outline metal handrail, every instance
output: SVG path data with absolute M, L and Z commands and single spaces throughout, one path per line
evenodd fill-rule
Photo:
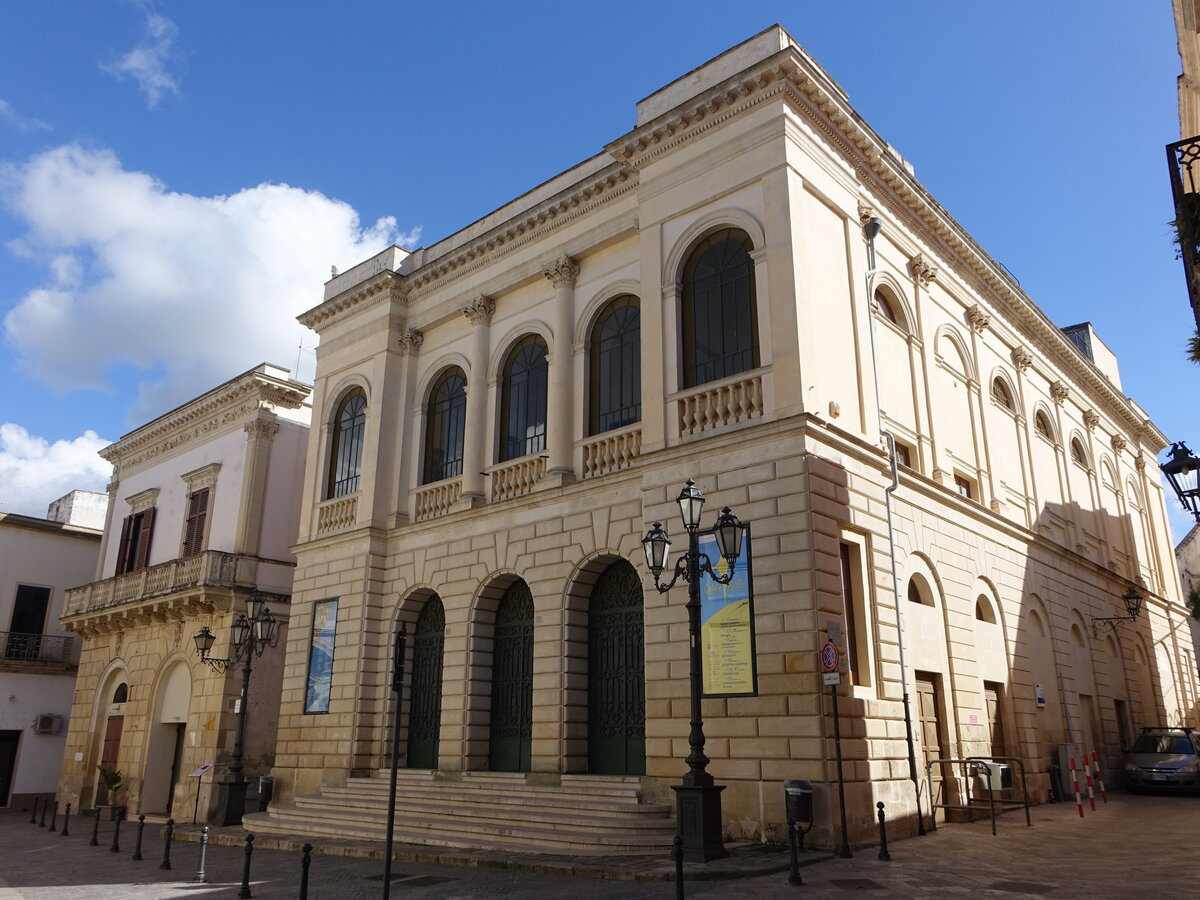
M 1024 763 L 1016 757 L 982 756 L 974 756 L 965 758 L 955 758 L 935 759 L 927 761 L 927 781 L 929 785 L 930 799 L 931 830 L 936 830 L 936 809 L 958 809 L 967 811 L 969 820 L 973 823 L 976 807 L 972 804 L 971 781 L 981 763 L 1001 762 L 1015 764 L 1019 770 L 1021 782 L 1021 799 L 996 798 L 989 777 L 988 784 L 988 801 L 993 835 L 997 835 L 996 822 L 996 808 L 997 804 L 1003 809 L 1024 806 L 1027 826 L 1032 826 L 1028 799 L 1027 780 Z M 932 769 L 935 764 L 959 764 L 964 768 L 959 776 L 965 784 L 966 792 L 966 804 L 936 803 L 933 791 Z M 976 771 L 968 771 L 968 766 L 974 766 Z
M 0 660 L 11 661 L 57 663 L 69 664 L 73 662 L 72 651 L 74 638 L 69 636 L 25 633 L 6 631 L 0 631 Z

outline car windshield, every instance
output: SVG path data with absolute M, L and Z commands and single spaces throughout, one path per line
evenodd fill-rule
M 1189 738 L 1182 735 L 1160 734 L 1142 734 L 1136 741 L 1132 749 L 1133 753 L 1172 754 L 1189 754 L 1195 751 Z

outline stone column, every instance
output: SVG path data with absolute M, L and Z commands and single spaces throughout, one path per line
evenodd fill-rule
M 553 283 L 555 291 L 554 324 L 554 346 L 551 350 L 547 412 L 549 464 L 547 479 L 567 484 L 575 480 L 573 457 L 575 416 L 572 345 L 575 320 L 575 286 L 580 267 L 577 261 L 564 254 L 544 270 L 543 275 Z
M 394 437 L 398 450 L 398 477 L 396 481 L 396 495 L 392 504 L 393 516 L 391 526 L 395 527 L 410 520 L 410 493 L 420 482 L 420 475 L 416 469 L 421 452 L 421 443 L 424 438 L 423 417 L 423 398 L 416 397 L 415 390 L 417 355 L 423 340 L 423 331 L 405 327 L 400 329 L 397 338 L 398 352 L 402 358 L 400 387 L 397 394 L 402 412 Z
M 239 504 L 239 514 L 233 552 L 250 556 L 258 556 L 262 525 L 269 458 L 274 437 L 280 428 L 273 414 L 260 412 L 259 416 L 244 425 L 246 440 L 244 467 Z
M 465 424 L 462 499 L 474 506 L 486 502 L 486 496 L 483 471 L 487 463 L 488 442 L 486 433 L 489 355 L 490 345 L 490 323 L 495 310 L 495 301 L 482 294 L 463 308 L 463 313 L 473 326 L 470 358 L 471 368 L 468 378 L 466 420 Z

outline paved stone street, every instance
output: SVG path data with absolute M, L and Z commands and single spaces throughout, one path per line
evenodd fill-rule
M 1027 827 L 1019 810 L 1000 817 L 998 836 L 992 837 L 988 821 L 941 826 L 935 834 L 892 843 L 893 862 L 879 862 L 876 848 L 861 848 L 849 861 L 812 853 L 802 871 L 803 887 L 787 884 L 786 855 L 738 847 L 731 859 L 704 868 L 721 879 L 686 882 L 686 897 L 749 899 L 797 896 L 839 898 L 862 893 L 882 898 L 968 897 L 1152 898 L 1190 895 L 1200 874 L 1194 839 L 1200 818 L 1200 797 L 1129 797 L 1119 793 L 1080 820 L 1072 803 L 1033 809 L 1033 827 Z M 89 846 L 91 820 L 72 818 L 68 837 L 29 824 L 29 812 L 0 812 L 0 900 L 104 900 L 108 898 L 233 898 L 238 894 L 244 857 L 242 847 L 210 843 L 207 858 L 208 884 L 194 883 L 200 845 L 182 839 L 172 845 L 172 870 L 160 870 L 163 848 L 155 828 L 146 827 L 143 862 L 131 862 L 135 827 L 122 826 L 119 853 L 111 853 L 112 824 L 102 823 L 99 846 Z M 528 872 L 496 867 L 505 861 L 489 854 L 443 853 L 441 859 L 457 859 L 460 865 L 420 861 L 438 854 L 414 852 L 393 864 L 393 898 L 673 898 L 675 885 L 665 880 L 672 870 L 670 860 L 653 860 L 623 867 L 618 861 L 521 859 Z M 312 900 L 380 897 L 382 861 L 361 856 L 313 854 L 308 895 Z M 263 847 L 255 850 L 252 860 L 252 892 L 258 898 L 296 898 L 300 882 L 300 853 Z M 331 843 L 329 849 L 340 854 L 373 852 L 374 847 Z M 583 871 L 608 873 L 606 878 L 571 875 Z

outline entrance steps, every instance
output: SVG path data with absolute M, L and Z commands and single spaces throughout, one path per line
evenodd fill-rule
M 564 775 L 556 785 L 529 784 L 524 773 L 467 772 L 448 775 L 430 770 L 402 770 L 398 773 L 394 840 L 404 844 L 580 856 L 669 852 L 676 830 L 669 806 L 639 802 L 639 778 L 618 776 Z M 266 812 L 245 815 L 242 826 L 255 834 L 282 834 L 378 841 L 386 840 L 387 806 L 390 774 L 385 771 L 371 777 L 349 778 L 344 786 L 323 787 L 317 795 L 297 797 L 293 806 L 271 805 Z

